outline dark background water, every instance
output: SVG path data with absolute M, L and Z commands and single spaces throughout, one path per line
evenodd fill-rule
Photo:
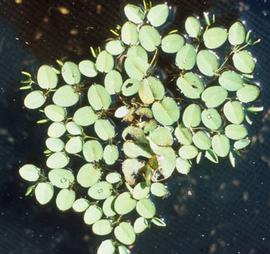
M 18 176 L 18 169 L 23 163 L 32 162 L 40 164 L 44 142 L 44 128 L 36 125 L 37 115 L 24 109 L 22 105 L 23 94 L 19 90 L 21 76 L 20 70 L 36 71 L 38 65 L 45 63 L 54 63 L 55 59 L 68 57 L 68 59 L 78 61 L 90 55 L 89 46 L 97 46 L 111 35 L 108 31 L 123 19 L 122 7 L 126 1 L 118 0 L 80 0 L 76 1 L 60 0 L 0 0 L 0 213 L 0 254 L 86 254 L 95 252 L 99 238 L 91 234 L 91 229 L 82 224 L 81 217 L 71 212 L 62 214 L 52 205 L 41 207 L 31 198 L 24 198 L 25 185 Z M 176 176 L 170 183 L 171 196 L 158 204 L 160 214 L 166 218 L 167 228 L 161 229 L 154 228 L 143 234 L 138 240 L 133 254 L 147 253 L 188 254 L 214 253 L 221 254 L 270 254 L 270 109 L 270 70 L 269 66 L 270 56 L 270 3 L 266 0 L 237 1 L 233 0 L 181 0 L 169 1 L 178 7 L 176 22 L 182 24 L 189 14 L 201 14 L 204 10 L 216 13 L 220 21 L 230 24 L 235 19 L 245 20 L 248 28 L 253 30 L 263 41 L 253 51 L 258 60 L 255 79 L 262 85 L 261 101 L 265 107 L 264 112 L 255 118 L 255 123 L 250 129 L 254 141 L 252 147 L 237 163 L 237 167 L 233 170 L 226 161 L 217 166 L 206 162 L 195 168 L 188 177 Z

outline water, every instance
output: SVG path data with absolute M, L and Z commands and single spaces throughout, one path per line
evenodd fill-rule
M 34 199 L 24 198 L 25 185 L 20 180 L 17 174 L 18 167 L 26 161 L 40 162 L 43 140 L 42 127 L 34 126 L 38 116 L 22 108 L 22 93 L 18 91 L 21 69 L 35 72 L 38 65 L 42 63 L 54 63 L 55 59 L 68 56 L 70 60 L 77 61 L 90 54 L 89 46 L 98 46 L 102 41 L 110 36 L 109 29 L 115 26 L 122 16 L 121 9 L 125 1 L 115 0 L 92 1 L 86 0 L 63 2 L 65 1 L 0 0 L 0 162 L 0 254 L 53 254 L 94 253 L 98 238 L 92 235 L 90 229 L 82 224 L 80 217 L 71 213 L 61 214 L 52 206 L 42 208 L 35 203 Z M 261 0 L 239 1 L 230 0 L 186 1 L 174 1 L 179 9 L 176 15 L 176 20 L 181 23 L 190 14 L 200 15 L 203 11 L 214 11 L 221 21 L 230 24 L 232 20 L 238 19 L 245 20 L 248 27 L 256 32 L 257 37 L 262 38 L 262 42 L 253 51 L 259 61 L 255 78 L 262 86 L 261 100 L 265 107 L 263 114 L 257 117 L 254 125 L 250 128 L 255 143 L 237 164 L 236 169 L 231 169 L 228 163 L 215 165 L 205 162 L 193 170 L 189 177 L 177 177 L 170 182 L 170 189 L 173 195 L 159 204 L 161 215 L 165 217 L 168 226 L 164 229 L 153 228 L 144 234 L 137 242 L 134 253 L 202 254 L 206 253 L 229 254 L 270 254 L 270 235 L 269 230 L 270 212 L 270 156 L 269 141 L 270 103 L 269 99 L 270 91 L 268 87 L 270 78 L 269 63 L 269 44 L 270 38 L 269 1 Z

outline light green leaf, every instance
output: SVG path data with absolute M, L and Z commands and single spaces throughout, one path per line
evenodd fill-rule
M 44 89 L 54 89 L 57 85 L 58 81 L 58 77 L 56 71 L 50 66 L 47 65 L 43 65 L 39 67 L 37 74 L 37 82 L 40 87 Z
M 21 177 L 25 180 L 30 182 L 34 182 L 38 180 L 40 176 L 40 168 L 39 168 L 32 164 L 25 164 L 19 169 L 19 173 Z
M 120 245 L 119 247 L 118 245 L 118 250 L 119 254 L 131 254 L 130 250 L 126 247 L 122 245 Z
M 84 216 L 84 221 L 87 225 L 91 225 L 95 223 L 96 222 L 101 219 L 103 212 L 102 214 L 102 210 L 99 206 L 95 205 L 90 205 L 88 209 L 85 211 Z
M 102 236 L 110 234 L 112 231 L 113 230 L 111 221 L 106 219 L 101 219 L 103 220 L 100 220 L 94 223 L 92 227 L 92 230 L 94 234 Z
M 127 4 L 124 8 L 124 12 L 128 20 L 136 24 L 138 24 L 142 23 L 145 17 L 144 11 L 138 6 L 137 6 L 133 4 Z
M 161 37 L 159 33 L 155 28 L 148 25 L 145 25 L 141 27 L 139 31 L 139 40 L 142 47 L 149 52 L 152 52 L 156 50 L 157 48 L 161 43 Z
M 150 153 L 147 148 L 143 147 L 141 144 L 137 144 L 132 141 L 126 141 L 123 145 L 123 150 L 126 156 L 128 156 L 130 158 L 136 158 L 140 156 L 147 158 L 151 158 L 152 155 Z
M 31 92 L 25 97 L 24 102 L 25 107 L 27 107 L 29 109 L 36 109 L 41 107 L 46 101 L 46 97 L 43 93 L 42 91 L 36 90 Z
M 164 219 L 161 219 L 157 217 L 153 217 L 155 218 L 152 218 L 151 222 L 157 226 L 160 227 L 166 227 L 166 222 L 165 224 Z
M 219 64 L 219 59 L 217 55 L 212 51 L 208 50 L 202 50 L 198 53 L 196 63 L 197 61 L 197 65 L 201 73 L 205 75 L 210 77 L 214 76 L 216 71 L 218 70 Z
M 140 200 L 147 197 L 149 195 L 150 191 L 150 187 L 145 184 L 147 183 L 143 182 L 138 183 L 135 187 L 134 187 L 132 195 L 134 199 L 139 200 Z
M 48 182 L 40 182 L 42 183 L 38 183 L 35 189 L 35 196 L 37 200 L 41 205 L 45 205 L 46 204 L 52 199 L 54 192 L 54 190 L 52 184 Z
M 114 230 L 114 234 L 117 240 L 126 245 L 130 245 L 134 243 L 136 238 L 136 235 L 133 228 L 130 224 L 130 223 L 125 222 L 121 222 Z
M 67 142 L 65 146 L 65 149 L 67 153 L 72 154 L 77 154 L 81 152 L 82 150 L 83 145 L 83 141 L 81 137 L 71 137 Z
M 48 177 L 52 185 L 53 185 L 59 188 L 64 189 L 69 188 L 69 186 L 73 183 L 75 179 L 73 174 L 71 171 L 64 169 L 54 169 L 49 171 Z
M 172 146 L 173 142 L 173 138 L 171 133 L 169 129 L 165 127 L 157 127 L 156 129 L 151 132 L 150 133 L 149 137 L 153 143 L 154 143 L 159 146 Z
M 93 123 L 97 121 L 98 117 L 90 106 L 85 106 L 80 108 L 74 113 L 73 120 L 76 124 L 77 124 L 81 126 L 89 126 L 93 124 Z
M 229 37 L 228 37 L 230 44 L 234 46 L 243 44 L 245 42 L 246 34 L 245 28 L 243 24 L 241 22 L 237 21 L 238 22 L 233 23 L 229 30 Z
M 201 109 L 199 105 L 195 104 L 190 104 L 189 107 L 188 105 L 184 111 L 182 119 L 185 126 L 185 127 L 189 128 L 193 128 L 199 126 L 199 125 L 201 121 Z
M 153 196 L 161 197 L 165 197 L 169 195 L 169 192 L 167 188 L 164 184 L 158 182 L 156 183 L 152 183 L 151 186 L 151 194 L 155 195 Z
M 44 112 L 47 117 L 52 121 L 57 122 L 61 122 L 65 119 L 67 114 L 66 109 L 63 108 L 63 107 L 52 104 L 50 104 L 44 108 Z
M 167 53 L 177 53 L 184 45 L 185 41 L 183 37 L 184 36 L 182 36 L 178 34 L 170 34 L 166 36 L 162 39 L 161 46 L 162 50 Z
M 183 145 L 179 150 L 179 156 L 183 159 L 193 159 L 197 156 L 198 152 L 198 150 L 195 146 L 191 145 Z
M 103 157 L 103 158 L 106 164 L 108 165 L 112 165 L 118 160 L 119 156 L 119 152 L 117 146 L 113 145 L 108 145 L 104 148 Z
M 225 71 L 220 75 L 219 80 L 219 84 L 224 88 L 229 91 L 233 92 L 238 90 L 239 89 L 243 86 L 243 81 L 241 75 L 233 71 Z
M 106 74 L 104 81 L 104 85 L 106 89 L 109 93 L 111 95 L 113 95 L 120 92 L 123 84 L 122 76 L 121 75 L 118 71 L 114 70 L 113 70 Z
M 148 62 L 148 55 L 144 48 L 139 45 L 134 45 L 136 46 L 132 46 L 128 49 L 127 53 L 127 57 L 130 58 L 138 57 L 142 59 L 144 62 Z
M 80 199 L 75 200 L 72 206 L 73 210 L 76 212 L 80 213 L 85 211 L 89 206 L 89 201 L 87 199 L 83 198 L 78 198 Z
M 129 79 L 125 81 L 122 87 L 122 94 L 127 97 L 130 96 L 131 96 L 137 93 L 139 89 L 140 85 L 140 81 L 139 81 L 135 79 Z
M 246 139 L 241 139 L 234 142 L 234 148 L 237 150 L 241 150 L 247 147 L 251 142 L 249 138 L 244 138 Z
M 121 40 L 112 40 L 108 42 L 105 47 L 107 52 L 108 52 L 112 55 L 115 56 L 119 55 L 124 52 L 125 48 Z
M 113 205 L 115 200 L 115 196 L 111 196 L 107 198 L 104 202 L 102 208 L 103 211 L 107 218 L 108 217 L 112 217 L 116 215 L 116 213 L 113 209 Z
M 158 27 L 162 25 L 167 21 L 169 14 L 169 7 L 165 4 L 159 4 L 157 5 L 156 5 L 150 9 L 147 15 L 147 18 L 151 25 L 155 27 Z
M 112 192 L 112 185 L 109 183 L 104 181 L 100 181 L 102 182 L 99 182 L 90 187 L 90 189 L 88 191 L 88 195 L 92 198 L 96 200 L 103 200 L 111 196 Z
M 106 181 L 112 184 L 114 184 L 118 183 L 122 181 L 122 177 L 120 173 L 114 172 L 109 173 L 106 177 Z
M 84 76 L 92 78 L 92 77 L 96 77 L 98 74 L 97 70 L 96 69 L 95 63 L 90 60 L 84 60 L 79 63 L 79 69 L 80 71 Z
M 154 117 L 157 121 L 163 125 L 171 125 L 173 124 L 179 119 L 180 115 L 180 110 L 173 98 L 168 97 L 164 97 L 164 99 L 160 102 L 156 102 L 152 105 L 152 109 Z
M 114 65 L 114 59 L 112 55 L 110 54 L 105 50 L 102 50 L 98 55 L 96 61 L 96 67 L 99 72 L 106 73 L 110 72 L 113 69 Z
M 56 122 L 52 123 L 48 128 L 48 131 L 47 132 L 49 137 L 55 138 L 59 138 L 60 137 L 65 133 L 66 129 L 64 123 L 60 122 Z
M 230 139 L 235 140 L 239 140 L 245 138 L 248 134 L 247 129 L 242 125 L 234 124 L 230 124 L 225 127 L 225 135 Z
M 227 98 L 228 94 L 227 90 L 219 86 L 212 86 L 204 90 L 204 91 L 201 96 L 202 99 L 205 103 L 208 108 L 215 108 L 219 106 L 224 103 L 224 102 Z
M 191 168 L 191 163 L 186 159 L 185 159 L 178 157 L 176 160 L 176 167 L 177 171 L 181 174 L 187 175 L 190 172 Z
M 196 62 L 196 52 L 195 47 L 188 43 L 180 49 L 176 55 L 176 57 L 175 62 L 179 69 L 184 70 L 191 70 L 194 66 Z
M 87 96 L 88 96 L 88 100 L 90 104 L 93 108 L 95 110 L 106 110 L 110 107 L 111 103 L 112 102 L 111 97 L 107 90 L 102 86 L 97 84 L 96 84 L 94 85 L 93 85 L 89 88 Z
M 129 45 L 133 45 L 137 44 L 138 40 L 138 34 L 137 27 L 134 23 L 130 22 L 126 22 L 122 27 L 121 32 L 121 39 L 125 44 Z
M 101 177 L 102 174 L 100 168 L 97 167 L 92 164 L 88 163 L 81 167 L 77 175 L 77 181 L 82 187 L 87 188 L 91 187 L 92 186 L 98 182 Z
M 150 66 L 145 60 L 140 57 L 129 57 L 125 60 L 124 65 L 124 67 L 127 74 L 130 78 L 137 80 L 141 80 L 145 77 Z M 125 86 L 125 83 L 124 84 Z
M 244 120 L 244 113 L 243 108 L 240 102 L 238 101 L 230 101 L 226 103 L 223 108 L 223 112 L 228 121 L 235 124 L 241 124 Z
M 135 209 L 137 201 L 132 198 L 130 193 L 128 192 L 123 192 L 117 197 L 114 203 L 114 210 L 120 215 L 124 215 L 129 213 Z
M 141 233 L 147 229 L 149 225 L 147 220 L 145 218 L 141 217 L 140 217 L 136 219 L 133 226 L 134 230 L 136 234 L 140 234 Z
M 258 87 L 254 85 L 244 85 L 244 87 L 240 88 L 237 92 L 237 96 L 240 101 L 244 103 L 247 103 L 255 101 L 259 96 L 260 95 L 260 91 L 259 87 Z
M 161 100 L 163 97 L 165 93 L 165 90 L 163 85 L 160 80 L 154 77 L 149 77 L 145 79 L 144 79 L 140 85 L 139 90 L 139 96 L 143 103 L 146 104 L 151 104 L 156 100 Z
M 225 157 L 229 154 L 230 150 L 230 144 L 229 140 L 226 136 L 217 134 L 212 139 L 212 147 L 215 153 L 220 157 Z
M 218 48 L 220 47 L 226 42 L 227 38 L 227 30 L 223 28 L 219 27 L 212 27 L 204 32 L 203 37 L 204 43 L 207 48 L 212 49 Z
M 70 159 L 64 152 L 56 152 L 49 156 L 46 162 L 47 167 L 52 168 L 50 169 L 64 168 L 69 163 Z
M 104 119 L 100 119 L 95 122 L 94 129 L 96 133 L 99 138 L 105 141 L 110 140 L 115 137 L 115 129 L 114 127 L 109 120 Z
M 83 155 L 86 161 L 88 162 L 92 162 L 101 160 L 103 155 L 103 150 L 102 146 L 99 141 L 94 140 L 90 140 L 92 141 L 87 141 L 83 146 Z
M 250 52 L 246 50 L 245 50 L 238 52 L 234 54 L 232 60 L 233 58 L 233 63 L 236 69 L 243 73 L 247 73 L 248 74 L 253 73 L 253 72 L 255 68 L 255 60 Z
M 155 216 L 156 212 L 156 208 L 154 204 L 150 199 L 146 198 L 139 200 L 136 205 L 136 210 L 138 214 L 144 218 L 149 219 L 153 218 Z
M 196 18 L 192 16 L 191 16 L 187 18 L 185 22 L 185 29 L 189 36 L 189 37 L 193 38 L 197 38 L 200 35 L 201 31 L 201 26 L 200 21 Z
M 196 74 L 191 72 L 187 72 L 182 76 L 177 79 L 177 86 L 186 97 L 192 99 L 199 99 L 201 94 L 204 90 L 204 84 L 202 79 Z
M 189 129 L 182 127 L 179 125 L 175 130 L 175 135 L 180 144 L 186 145 L 190 145 L 192 142 L 192 135 Z
M 214 163 L 218 163 L 219 161 L 219 159 L 217 155 L 213 150 L 209 149 L 210 150 L 206 151 L 205 156 L 207 159 Z
M 203 124 L 208 128 L 211 130 L 217 130 L 221 127 L 222 123 L 222 120 L 220 115 L 216 109 L 207 109 L 203 111 L 201 116 Z
M 81 135 L 83 134 L 83 130 L 81 126 L 77 125 L 75 122 L 71 121 L 66 124 L 66 129 L 68 133 L 75 136 L 77 135 Z
M 209 150 L 211 147 L 211 140 L 209 136 L 206 132 L 202 131 L 200 131 L 196 132 L 193 136 L 193 142 L 195 146 L 201 150 Z
M 65 62 L 63 66 L 62 65 L 61 73 L 64 80 L 67 84 L 72 85 L 77 84 L 79 83 L 81 79 L 81 74 L 78 65 L 72 62 L 68 61 L 69 62 Z
M 115 247 L 112 240 L 104 240 L 100 245 L 97 251 L 97 254 L 114 254 L 115 252 Z
M 79 100 L 79 95 L 72 86 L 68 85 L 64 85 L 57 89 L 53 96 L 52 101 L 53 99 L 54 104 L 64 107 L 70 107 L 76 104 Z
M 56 198 L 56 204 L 57 208 L 61 211 L 66 211 L 72 208 L 72 206 L 76 198 L 75 196 L 76 196 L 75 192 L 73 190 L 63 189 L 61 189 Z

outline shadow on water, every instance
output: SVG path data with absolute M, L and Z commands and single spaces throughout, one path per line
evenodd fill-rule
M 90 54 L 89 45 L 96 46 L 112 35 L 107 31 L 117 24 L 123 15 L 120 10 L 126 1 L 114 0 L 80 0 L 76 1 L 46 0 L 39 1 L 29 0 L 0 0 L 0 161 L 0 254 L 52 254 L 95 253 L 98 238 L 92 235 L 90 229 L 83 225 L 80 217 L 70 213 L 60 214 L 54 206 L 40 207 L 31 199 L 24 198 L 25 185 L 21 182 L 17 174 L 18 167 L 25 162 L 39 162 L 42 155 L 44 128 L 35 125 L 38 116 L 22 108 L 22 94 L 18 90 L 21 70 L 35 71 L 40 63 L 54 63 L 56 58 L 66 58 L 77 61 Z M 195 167 L 188 177 L 176 176 L 169 184 L 172 195 L 158 204 L 161 215 L 165 217 L 168 227 L 162 230 L 154 228 L 143 235 L 138 241 L 133 254 L 149 253 L 188 254 L 212 253 L 225 254 L 270 254 L 270 235 L 269 230 L 270 212 L 270 139 L 270 107 L 268 83 L 270 79 L 269 58 L 270 25 L 269 16 L 269 2 L 260 0 L 240 1 L 229 0 L 185 1 L 170 0 L 178 9 L 175 19 L 177 23 L 183 24 L 185 17 L 191 14 L 199 15 L 204 11 L 214 12 L 222 23 L 230 24 L 235 19 L 245 20 L 249 28 L 256 31 L 257 36 L 264 41 L 253 50 L 258 60 L 256 80 L 262 84 L 262 93 L 261 100 L 265 108 L 263 114 L 255 118 L 254 124 L 250 129 L 254 143 L 248 152 L 237 163 L 237 167 L 233 170 L 226 161 L 221 165 L 214 165 L 204 162 L 199 166 Z

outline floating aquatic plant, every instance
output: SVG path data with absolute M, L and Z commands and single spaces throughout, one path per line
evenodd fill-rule
M 84 223 L 90 226 L 94 234 L 107 237 L 98 248 L 97 254 L 129 253 L 139 234 L 153 225 L 162 227 L 166 225 L 153 201 L 153 197 L 166 198 L 169 194 L 165 181 L 175 174 L 188 174 L 194 163 L 198 164 L 203 158 L 217 164 L 221 158 L 227 157 L 233 166 L 237 155 L 250 144 L 247 127 L 251 122 L 249 113 L 263 110 L 255 103 L 260 93 L 260 88 L 254 83 L 252 74 L 257 63 L 247 48 L 260 42 L 252 39 L 251 32 L 246 31 L 243 23 L 236 21 L 228 29 L 215 24 L 215 17 L 205 13 L 202 19 L 192 16 L 187 18 L 184 24 L 178 24 L 178 29 L 169 31 L 167 25 L 171 8 L 165 4 L 152 5 L 144 1 L 144 6 L 128 4 L 124 7 L 124 12 L 128 20 L 118 29 L 113 31 L 115 38 L 108 40 L 102 49 L 91 49 L 93 56 L 78 63 L 57 61 L 58 66 L 41 65 L 35 78 L 27 72 L 22 73 L 27 77 L 22 88 L 30 91 L 23 101 L 26 108 L 37 109 L 42 116 L 38 123 L 48 126 L 45 152 L 46 158 L 46 167 L 40 167 L 30 164 L 23 165 L 19 171 L 22 178 L 31 183 L 26 195 L 34 195 L 41 205 L 47 204 L 55 197 L 56 206 L 63 212 L 71 209 L 80 214 Z M 162 75 L 157 75 L 157 68 L 162 68 Z M 167 62 L 165 67 L 160 63 L 165 58 Z

